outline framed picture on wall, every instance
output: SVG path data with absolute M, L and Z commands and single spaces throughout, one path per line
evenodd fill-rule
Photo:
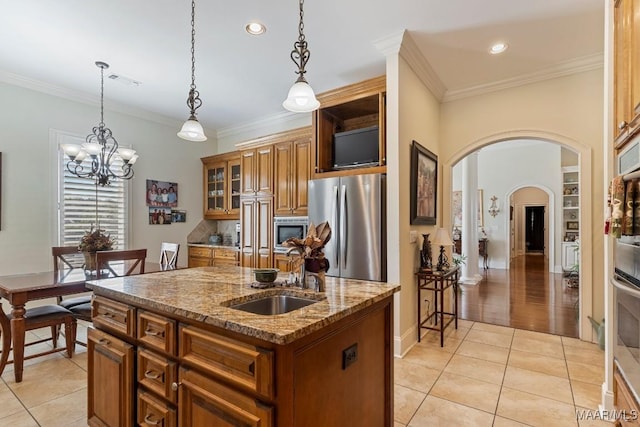
M 462 191 L 453 191 L 451 205 L 453 217 L 453 223 L 454 227 L 461 228 L 462 226 Z M 483 190 L 478 188 L 478 209 L 477 213 L 478 223 L 478 227 L 484 227 L 483 218 Z
M 146 179 L 146 206 L 173 207 L 178 207 L 178 184 L 173 182 L 168 182 Z
M 438 164 L 436 155 L 413 140 L 411 148 L 410 192 L 410 224 L 432 225 L 436 225 L 437 180 L 437 172 Z

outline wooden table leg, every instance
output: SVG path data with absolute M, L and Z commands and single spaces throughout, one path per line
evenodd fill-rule
M 13 346 L 14 373 L 16 384 L 22 381 L 24 357 L 25 330 L 26 326 L 26 322 L 24 316 L 26 312 L 24 304 L 19 305 L 12 305 L 12 313 L 11 326 Z

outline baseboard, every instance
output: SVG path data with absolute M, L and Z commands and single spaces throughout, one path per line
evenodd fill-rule
M 417 343 L 417 326 L 411 326 L 405 333 L 400 336 L 394 336 L 394 356 L 398 358 L 403 358 Z

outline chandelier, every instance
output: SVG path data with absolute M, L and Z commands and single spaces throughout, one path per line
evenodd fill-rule
M 198 121 L 196 117 L 196 110 L 203 104 L 196 89 L 195 80 L 195 4 L 195 0 L 192 0 L 191 17 L 191 82 L 190 89 L 187 100 L 187 105 L 190 110 L 190 116 L 186 122 L 183 125 L 180 131 L 177 135 L 181 138 L 186 140 L 199 142 L 206 141 L 207 139 L 202 126 Z
M 316 98 L 313 90 L 307 82 L 304 75 L 306 73 L 305 66 L 310 57 L 310 52 L 307 47 L 307 43 L 305 39 L 303 17 L 303 6 L 304 0 L 299 0 L 300 17 L 299 26 L 299 38 L 294 44 L 294 48 L 290 55 L 291 59 L 298 67 L 298 78 L 294 84 L 289 90 L 287 99 L 283 103 L 283 107 L 288 110 L 294 112 L 310 112 L 316 110 L 320 104 Z
M 106 186 L 114 179 L 131 179 L 135 175 L 132 166 L 137 160 L 138 156 L 134 150 L 126 148 L 120 148 L 110 129 L 105 126 L 104 119 L 104 70 L 110 66 L 102 61 L 96 61 L 96 66 L 101 69 L 101 97 L 100 102 L 101 112 L 99 125 L 92 128 L 92 133 L 88 135 L 82 145 L 72 144 L 62 144 L 62 148 L 69 159 L 66 166 L 69 172 L 79 177 L 95 179 L 97 185 Z M 118 158 L 122 160 L 121 171 L 111 169 Z

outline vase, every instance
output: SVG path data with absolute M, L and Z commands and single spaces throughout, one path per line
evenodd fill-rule
M 431 243 L 429 240 L 429 233 L 425 233 L 427 234 L 423 234 L 423 243 L 422 248 L 420 251 L 420 265 L 422 269 L 432 269 L 432 254 Z
M 96 274 L 98 269 L 97 262 L 97 252 L 83 252 L 85 264 L 84 265 L 84 270 L 88 272 L 96 272 Z M 107 267 L 103 264 L 100 268 L 102 270 L 106 268 Z

